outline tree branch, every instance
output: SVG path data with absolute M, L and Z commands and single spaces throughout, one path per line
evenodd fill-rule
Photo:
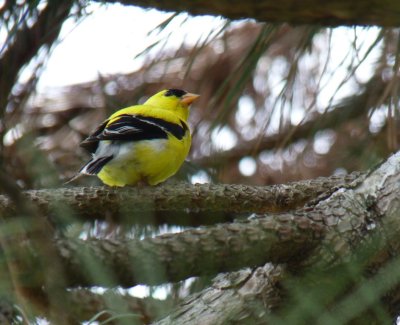
M 108 220 L 130 224 L 138 223 L 147 224 L 151 223 L 160 224 L 165 223 L 187 225 L 214 223 L 233 220 L 232 214 L 249 213 L 271 213 L 289 211 L 300 207 L 323 194 L 330 193 L 341 187 L 346 187 L 363 174 L 357 172 L 347 175 L 326 177 L 290 183 L 285 185 L 261 186 L 232 185 L 222 184 L 199 184 L 193 185 L 184 183 L 154 187 L 117 189 L 106 187 L 99 187 L 83 188 L 79 187 L 56 189 L 24 191 L 24 198 L 36 204 L 44 215 L 57 215 L 65 209 L 72 209 L 75 216 L 85 221 Z M 7 196 L 0 195 L 0 214 L 14 216 L 16 207 Z M 152 218 L 147 212 L 162 211 Z M 182 215 L 182 211 L 189 211 L 193 218 L 189 219 L 188 214 Z
M 292 315 L 285 309 L 282 315 L 273 315 L 282 323 L 291 323 L 290 319 L 299 315 L 299 311 L 313 303 L 305 291 L 317 290 L 320 294 L 323 286 L 323 303 L 317 302 L 308 316 L 304 310 L 300 315 L 309 322 L 327 323 L 332 322 L 343 324 L 351 322 L 362 324 L 373 322 L 382 323 L 383 317 L 387 317 L 376 313 L 377 303 L 382 299 L 382 308 L 386 309 L 394 320 L 398 313 L 399 289 L 400 277 L 397 271 L 400 265 L 400 246 L 398 242 L 398 236 L 400 225 L 400 202 L 398 198 L 400 194 L 400 151 L 375 170 L 357 187 L 341 190 L 302 212 L 316 221 L 320 218 L 327 227 L 321 243 L 299 264 L 291 260 L 286 269 L 294 275 L 298 287 L 291 290 L 304 293 L 304 307 L 300 301 Z M 246 304 L 244 312 L 242 306 L 235 306 L 241 298 L 239 290 L 229 302 L 232 309 L 228 308 L 230 313 L 225 312 L 227 307 L 223 289 L 208 288 L 200 294 L 187 298 L 171 315 L 156 324 L 183 324 L 194 316 L 201 317 L 212 317 L 212 324 L 226 324 L 231 313 L 236 321 L 240 315 L 246 315 L 246 310 L 252 310 L 252 304 Z M 276 303 L 275 307 L 282 309 L 283 299 L 282 286 L 290 286 L 290 282 L 285 285 L 282 278 L 274 282 L 274 274 L 269 274 L 252 288 L 262 288 L 270 283 L 279 284 L 271 288 L 268 296 L 258 297 L 259 309 L 252 323 L 259 322 L 265 315 L 270 313 L 269 304 Z M 304 267 L 313 275 L 302 280 L 300 275 L 305 273 Z M 229 283 L 229 275 L 221 275 L 221 283 Z M 305 281 L 304 287 L 299 287 L 299 281 Z M 335 281 L 336 276 L 341 281 Z
M 315 0 L 304 1 L 290 0 L 277 1 L 269 0 L 258 1 L 254 0 L 243 2 L 235 1 L 234 6 L 230 0 L 220 0 L 216 2 L 203 0 L 190 1 L 168 0 L 159 1 L 149 0 L 107 0 L 108 3 L 120 3 L 126 5 L 134 5 L 143 7 L 169 11 L 186 11 L 193 15 L 221 15 L 227 18 L 232 19 L 253 18 L 257 20 L 273 23 L 314 24 L 325 26 L 361 25 L 396 26 L 400 25 L 400 18 L 398 14 L 400 10 L 400 3 L 390 0 L 357 0 L 350 2 L 346 0 L 323 1 Z
M 349 258 L 356 252 L 357 243 L 364 243 L 375 236 L 376 231 L 370 227 L 370 223 L 388 223 L 391 232 L 400 230 L 399 218 L 400 204 L 396 198 L 400 197 L 400 189 L 396 184 L 400 178 L 400 154 L 399 152 L 365 178 L 361 183 L 347 189 L 339 189 L 327 198 L 322 198 L 313 206 L 291 213 L 254 217 L 245 221 L 208 227 L 139 240 L 104 240 L 90 239 L 85 241 L 73 240 L 59 240 L 57 244 L 60 257 L 67 269 L 66 275 L 70 286 L 85 285 L 106 285 L 119 284 L 123 286 L 130 286 L 140 283 L 155 284 L 180 281 L 191 276 L 208 275 L 236 270 L 243 267 L 261 266 L 268 262 L 283 263 L 306 266 L 331 265 Z M 97 277 L 90 273 L 90 268 L 99 269 L 99 265 L 104 267 L 112 277 Z M 377 214 L 371 214 L 371 201 L 377 202 Z M 83 262 L 89 260 L 88 269 L 82 268 Z M 392 250 L 400 249 L 400 244 Z M 322 238 L 322 245 L 317 245 Z
M 232 273 L 217 276 L 212 286 L 200 292 L 186 298 L 175 311 L 165 318 L 153 324 L 164 325 L 171 324 L 175 325 L 186 324 L 195 324 L 197 319 L 201 319 L 203 324 L 228 324 L 239 319 L 241 324 L 258 324 L 262 316 L 275 310 L 280 304 L 282 297 L 282 289 L 280 283 L 285 273 L 283 267 L 268 264 L 253 270 L 248 269 Z
M 201 228 L 139 240 L 122 239 L 118 240 L 102 240 L 94 239 L 82 240 L 60 239 L 56 241 L 59 257 L 63 262 L 68 286 L 117 286 L 129 287 L 139 284 L 155 285 L 170 282 L 177 282 L 193 276 L 208 275 L 214 275 L 223 272 L 234 271 L 244 267 L 264 265 L 267 261 L 278 262 L 285 262 L 302 258 L 318 243 L 325 230 L 325 226 L 321 223 L 302 217 L 294 217 L 290 215 L 271 216 L 246 221 Z M 99 270 L 105 270 L 103 274 L 99 274 Z
M 57 252 L 56 260 L 60 260 L 63 267 L 65 284 L 69 287 L 101 285 L 114 287 L 118 285 L 129 287 L 139 283 L 154 284 L 179 281 L 192 276 L 208 275 L 237 270 L 244 267 L 254 267 L 261 266 L 268 262 L 279 264 L 286 263 L 288 272 L 298 273 L 300 269 L 332 271 L 333 267 L 352 260 L 366 247 L 370 246 L 374 250 L 362 261 L 361 270 L 378 270 L 395 256 L 400 255 L 400 246 L 397 239 L 400 228 L 400 186 L 400 152 L 391 157 L 361 180 L 345 188 L 339 189 L 329 196 L 321 197 L 314 201 L 314 205 L 292 213 L 256 216 L 245 221 L 196 229 L 139 240 L 135 239 L 107 240 L 90 239 L 86 240 L 59 239 L 55 241 Z M 400 280 L 387 277 L 378 281 L 385 284 L 378 293 L 379 297 Z M 339 314 L 341 319 L 350 319 L 354 314 Z M 217 301 L 213 307 L 217 310 L 221 307 Z M 229 301 L 221 298 L 221 303 Z

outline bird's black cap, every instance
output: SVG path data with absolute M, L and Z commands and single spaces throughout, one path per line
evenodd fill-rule
M 187 92 L 183 90 L 179 89 L 168 89 L 166 93 L 165 92 L 165 96 L 175 96 L 179 98 L 185 95 L 186 93 L 187 95 Z

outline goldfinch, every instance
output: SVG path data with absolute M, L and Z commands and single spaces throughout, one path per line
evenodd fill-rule
M 92 159 L 81 168 L 78 175 L 97 175 L 104 184 L 111 186 L 135 185 L 139 183 L 154 185 L 161 183 L 176 173 L 188 155 L 191 144 L 191 135 L 187 122 L 189 114 L 189 106 L 200 96 L 180 89 L 167 89 L 159 92 L 148 99 L 144 104 L 128 107 L 120 110 L 113 114 L 106 120 L 87 138 L 80 145 L 92 154 Z

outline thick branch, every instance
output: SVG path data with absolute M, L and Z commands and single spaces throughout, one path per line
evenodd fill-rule
M 284 269 L 279 266 L 274 266 L 269 264 L 252 270 L 248 269 L 228 274 L 219 275 L 214 281 L 213 285 L 206 289 L 187 298 L 171 315 L 154 324 L 162 325 L 196 324 L 198 319 L 201 319 L 203 324 L 223 325 L 239 319 L 241 324 L 258 324 L 263 315 L 272 311 L 278 307 L 282 298 L 280 283 L 284 275 Z
M 58 240 L 56 244 L 61 258 L 66 269 L 65 275 L 69 286 L 89 286 L 93 285 L 112 286 L 118 285 L 128 287 L 141 283 L 155 285 L 167 282 L 176 282 L 193 276 L 208 275 L 237 270 L 244 267 L 260 266 L 269 261 L 288 262 L 304 257 L 319 241 L 325 230 L 324 225 L 302 217 L 295 217 L 288 215 L 281 215 L 253 219 L 245 222 L 239 222 L 189 230 L 174 234 L 168 234 L 142 240 L 104 240 L 90 239 L 85 241 L 81 240 Z
M 342 188 L 325 198 L 319 198 L 313 207 L 307 207 L 294 213 L 258 216 L 246 221 L 197 229 L 140 240 L 105 240 L 89 239 L 85 241 L 62 239 L 56 241 L 58 256 L 64 266 L 66 284 L 71 287 L 96 285 L 109 286 L 132 286 L 139 283 L 156 284 L 179 281 L 192 276 L 207 275 L 236 270 L 240 268 L 261 266 L 267 262 L 278 263 L 286 263 L 288 271 L 311 266 L 314 271 L 317 266 L 331 270 L 332 266 L 349 261 L 363 248 L 374 243 L 373 252 L 363 263 L 370 269 L 379 268 L 394 256 L 399 255 L 400 249 L 397 238 L 400 227 L 400 186 L 400 151 L 367 175 L 363 180 L 347 188 Z M 339 311 L 341 319 L 348 320 L 353 314 L 342 315 Z M 385 290 L 393 286 L 393 279 L 389 279 Z M 374 241 L 377 236 L 385 240 Z M 215 310 L 221 307 L 216 301 Z
M 355 251 L 356 243 L 365 241 L 375 234 L 374 228 L 370 228 L 370 222 L 382 223 L 385 217 L 390 223 L 391 231 L 398 230 L 400 226 L 398 221 L 400 189 L 396 184 L 400 176 L 400 153 L 398 153 L 372 173 L 359 185 L 345 190 L 340 189 L 326 199 L 322 199 L 314 208 L 310 207 L 291 214 L 268 215 L 244 221 L 170 234 L 142 240 L 120 240 L 110 241 L 93 239 L 84 241 L 59 240 L 58 245 L 60 256 L 67 268 L 68 283 L 72 286 L 81 285 L 112 285 L 112 278 L 98 278 L 87 276 L 88 269 L 82 269 L 82 261 L 87 261 L 89 255 L 93 260 L 88 267 L 95 265 L 103 265 L 114 278 L 115 283 L 125 286 L 131 286 L 138 283 L 156 284 L 179 281 L 191 276 L 215 274 L 219 272 L 233 271 L 246 266 L 259 266 L 269 262 L 297 264 L 301 261 L 307 261 L 310 265 L 321 264 L 328 265 L 349 258 Z M 379 198 L 379 213 L 370 215 L 370 198 Z M 323 245 L 319 245 L 311 258 L 305 258 L 319 242 L 323 234 Z M 400 245 L 397 246 L 391 249 L 400 249 Z
M 354 188 L 350 188 L 345 191 L 338 191 L 326 199 L 307 211 L 307 215 L 313 219 L 324 214 L 325 222 L 332 226 L 320 246 L 315 250 L 305 264 L 315 265 L 331 265 L 349 260 L 355 254 L 372 243 L 377 255 L 366 263 L 373 264 L 375 259 L 379 261 L 386 260 L 392 256 L 400 254 L 400 246 L 397 242 L 397 235 L 400 231 L 400 186 L 400 151 L 399 151 L 366 177 L 364 181 Z M 378 235 L 381 239 L 376 241 Z M 388 253 L 387 249 L 392 250 Z
M 302 1 L 294 0 L 284 0 L 280 1 L 266 0 L 235 1 L 225 0 L 214 1 L 202 0 L 190 1 L 168 0 L 159 1 L 149 0 L 109 0 L 105 2 L 113 3 L 116 2 L 128 5 L 135 5 L 147 8 L 151 7 L 162 10 L 171 11 L 186 11 L 193 15 L 202 15 L 206 14 L 215 15 L 220 15 L 232 19 L 252 18 L 262 21 L 274 23 L 281 23 L 285 22 L 295 24 L 316 24 L 326 26 L 359 25 L 399 26 L 400 22 L 400 18 L 398 14 L 400 10 L 400 5 L 397 1 L 389 0 L 356 0 L 352 1 L 342 0 L 325 1 L 315 0 Z
M 185 183 L 155 187 L 115 189 L 106 187 L 49 189 L 50 190 L 33 190 L 24 192 L 25 198 L 38 205 L 44 215 L 56 215 L 63 209 L 70 207 L 76 216 L 85 221 L 104 220 L 112 220 L 116 222 L 135 223 L 147 223 L 204 224 L 232 220 L 232 214 L 245 213 L 257 213 L 289 211 L 301 207 L 306 203 L 324 193 L 329 193 L 340 187 L 346 187 L 360 176 L 360 172 L 342 176 L 334 176 L 290 183 L 285 185 L 262 186 L 200 184 L 192 185 Z M 5 196 L 0 194 L 0 214 L 13 216 L 16 206 Z M 189 210 L 198 219 L 188 223 L 188 217 L 178 218 L 176 213 Z M 148 211 L 155 211 L 172 212 L 156 214 L 156 221 L 149 216 Z
M 400 264 L 399 258 L 390 261 L 394 256 L 400 256 L 400 247 L 398 243 L 400 198 L 400 153 L 398 153 L 374 171 L 358 186 L 344 191 L 340 190 L 331 196 L 322 200 L 313 208 L 308 208 L 303 213 L 317 221 L 319 217 L 327 227 L 322 241 L 301 266 L 308 266 L 313 275 L 304 286 L 303 290 L 317 290 L 320 294 L 322 286 L 326 303 L 316 306 L 309 321 L 313 322 L 313 317 L 317 318 L 319 323 L 328 323 L 332 320 L 345 325 L 354 319 L 355 323 L 378 322 L 382 319 L 374 311 L 379 300 L 383 297 L 383 305 L 394 319 L 398 314 L 399 288 L 400 278 L 397 271 Z M 174 313 L 157 324 L 183 324 L 195 314 L 199 317 L 216 316 L 227 317 L 225 299 L 219 299 L 220 295 L 224 298 L 225 290 L 211 291 L 215 288 L 209 288 L 197 296 L 190 297 L 177 308 Z M 276 302 L 279 306 L 283 298 L 280 284 L 270 291 L 268 296 L 258 298 L 266 305 L 261 307 L 253 323 L 260 321 L 266 313 L 270 313 L 269 304 Z M 240 292 L 235 292 L 235 299 L 229 302 L 233 308 L 229 309 L 235 320 L 244 313 L 242 306 L 235 306 L 241 297 Z M 267 285 L 275 278 L 270 273 L 256 285 L 257 289 Z M 225 324 L 230 319 L 214 317 L 212 324 Z M 296 274 L 299 270 L 299 264 L 289 265 L 287 269 Z M 341 266 L 334 271 L 334 267 L 351 261 L 351 266 Z M 222 275 L 222 281 L 229 283 L 229 275 Z M 286 316 L 282 315 L 281 323 L 290 323 Z M 365 279 L 366 274 L 375 275 L 369 282 Z M 246 304 L 245 310 L 251 310 L 252 304 Z M 311 303 L 306 296 L 304 307 Z M 334 276 L 336 272 L 341 281 L 335 281 Z M 351 276 L 339 273 L 348 273 L 351 268 Z M 358 266 L 360 269 L 359 273 L 354 273 Z M 295 307 L 302 310 L 302 304 Z M 366 247 L 371 252 L 366 255 Z M 353 259 L 358 255 L 364 258 Z M 331 289 L 332 285 L 340 288 Z M 318 308 L 322 310 L 318 315 Z M 308 314 L 302 314 L 305 318 Z

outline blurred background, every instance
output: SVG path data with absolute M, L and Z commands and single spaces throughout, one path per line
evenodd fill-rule
M 191 17 L 186 14 L 167 13 L 116 4 L 76 3 L 61 17 L 39 27 L 34 37 L 24 41 L 29 47 L 18 45 L 21 30 L 35 26 L 48 8 L 46 0 L 33 3 L 1 1 L 0 6 L 0 61 L 2 162 L 7 171 L 23 189 L 58 186 L 73 175 L 90 156 L 78 145 L 96 126 L 117 109 L 145 101 L 149 96 L 164 88 L 180 88 L 201 94 L 201 98 L 192 108 L 190 123 L 193 134 L 193 144 L 188 161 L 175 178 L 195 183 L 214 182 L 266 185 L 367 169 L 398 149 L 398 30 L 360 27 L 331 29 L 314 26 L 271 25 L 250 20 L 234 21 L 209 16 Z M 100 184 L 96 178 L 86 177 L 76 180 L 76 185 Z M 49 40 L 52 29 L 60 32 Z

